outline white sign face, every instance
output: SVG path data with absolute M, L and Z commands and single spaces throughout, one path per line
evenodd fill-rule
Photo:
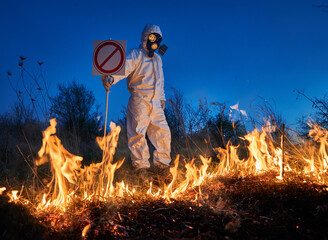
M 125 64 L 126 44 L 126 40 L 108 40 L 104 41 L 100 40 L 94 40 L 93 45 L 93 60 L 92 75 L 125 75 Z

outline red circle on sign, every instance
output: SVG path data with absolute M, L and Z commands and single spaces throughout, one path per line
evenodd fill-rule
M 104 73 L 111 74 L 116 72 L 121 68 L 122 68 L 124 61 L 124 53 L 122 47 L 118 44 L 114 42 L 106 42 L 104 43 L 99 45 L 96 50 L 94 56 L 94 61 L 96 68 L 100 71 Z M 115 47 L 114 51 L 107 57 L 103 63 L 99 64 L 97 59 L 98 57 L 99 51 L 104 47 L 109 45 L 111 45 Z M 108 60 L 117 52 L 115 51 L 119 51 L 121 55 L 121 58 L 119 64 L 113 69 L 104 69 L 103 67 Z

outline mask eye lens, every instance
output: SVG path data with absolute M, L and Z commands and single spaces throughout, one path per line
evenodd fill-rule
M 151 48 L 154 50 L 156 50 L 158 47 L 159 46 L 155 43 L 151 45 Z
M 156 40 L 156 36 L 154 34 L 150 34 L 148 38 L 150 42 L 155 42 Z

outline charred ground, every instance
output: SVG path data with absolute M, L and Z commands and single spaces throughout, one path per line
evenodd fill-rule
M 5 195 L 1 196 L 1 239 L 81 239 L 83 230 L 86 226 L 90 227 L 86 232 L 85 239 L 129 238 L 134 239 L 193 239 L 326 239 L 328 235 L 326 227 L 328 223 L 328 197 L 327 186 L 318 185 L 291 175 L 283 181 L 275 180 L 275 173 L 270 173 L 265 175 L 242 178 L 230 177 L 223 177 L 212 179 L 202 186 L 202 196 L 196 201 L 191 201 L 198 191 L 188 191 L 182 199 L 169 201 L 141 196 L 111 199 L 107 202 L 91 201 L 80 201 L 72 203 L 65 212 L 55 211 L 36 212 L 30 207 L 12 203 L 8 203 L 8 199 Z

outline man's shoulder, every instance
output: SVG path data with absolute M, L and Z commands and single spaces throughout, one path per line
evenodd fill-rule
M 139 57 L 141 53 L 141 49 L 139 48 L 134 48 L 130 49 L 127 53 L 127 57 L 128 56 L 132 58 L 138 58 L 138 55 Z
M 154 56 L 156 59 L 158 61 L 162 63 L 162 59 L 160 55 L 159 54 L 155 52 Z

